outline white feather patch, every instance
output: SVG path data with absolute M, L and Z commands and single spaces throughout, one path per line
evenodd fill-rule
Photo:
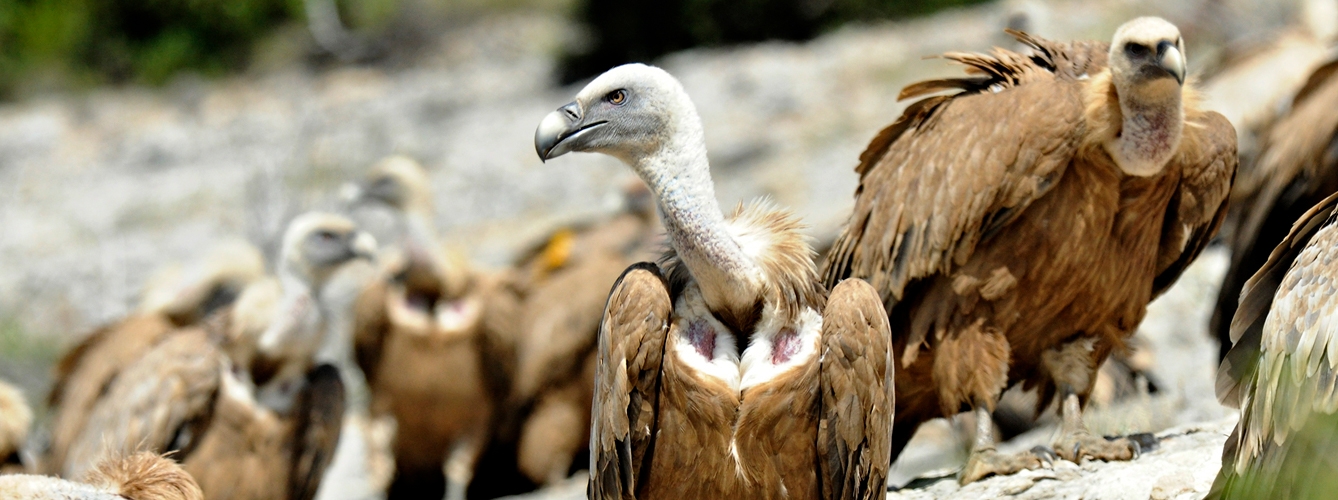
M 773 308 L 767 308 L 742 357 L 740 365 L 741 378 L 740 391 L 772 380 L 795 367 L 805 365 L 813 360 L 818 353 L 822 327 L 822 317 L 816 311 L 806 308 L 800 314 L 796 325 L 784 324 L 784 318 Z M 778 334 L 785 328 L 791 328 L 797 336 L 793 341 L 797 342 L 798 350 L 777 363 L 774 356 Z

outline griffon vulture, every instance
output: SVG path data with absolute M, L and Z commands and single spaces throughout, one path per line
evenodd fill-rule
M 1334 225 L 1338 195 L 1332 195 L 1301 216 L 1259 271 L 1246 282 L 1230 331 L 1234 344 L 1218 371 L 1217 394 L 1224 404 L 1241 409 L 1240 420 L 1225 444 L 1221 469 L 1208 498 L 1243 499 L 1270 498 L 1307 499 L 1331 498 L 1338 485 L 1336 454 L 1338 450 L 1338 359 L 1338 321 L 1334 320 L 1338 274 L 1338 225 Z
M 0 498 L 14 500 L 203 500 L 203 495 L 200 488 L 190 475 L 170 459 L 146 451 L 121 458 L 110 458 L 88 473 L 80 483 L 49 476 L 31 475 L 14 475 L 0 476 Z
M 861 280 L 849 280 L 833 288 L 829 297 L 818 281 L 811 248 L 792 215 L 761 203 L 743 207 L 727 219 L 715 200 L 700 118 L 680 82 L 659 68 L 634 64 L 611 69 L 582 89 L 574 101 L 546 116 L 536 130 L 536 150 L 545 161 L 573 151 L 606 153 L 627 163 L 650 187 L 657 201 L 671 248 L 660 265 L 645 263 L 630 266 L 612 286 L 599 335 L 591 434 L 590 498 L 882 498 L 885 494 L 893 395 L 886 315 L 874 290 Z
M 0 380 L 0 474 L 11 474 L 25 472 L 27 468 L 23 452 L 33 420 L 33 415 L 21 391 L 17 388 Z
M 1231 323 L 1244 282 L 1267 261 L 1270 251 L 1286 236 L 1291 223 L 1321 200 L 1338 190 L 1338 111 L 1338 58 L 1318 68 L 1293 99 L 1289 112 L 1268 129 L 1251 176 L 1258 182 L 1250 191 L 1234 190 L 1231 201 L 1237 208 L 1227 223 L 1236 225 L 1231 237 L 1231 263 L 1221 287 L 1210 327 L 1221 343 L 1221 358 L 1231 349 Z
M 472 271 L 461 262 L 444 257 L 432 228 L 431 192 L 426 173 L 418 164 L 404 157 L 392 157 L 374 166 L 368 176 L 349 191 L 349 212 L 374 222 L 388 243 L 381 252 L 380 276 L 364 289 L 356 302 L 354 345 L 356 358 L 367 379 L 371 395 L 371 414 L 377 418 L 393 417 L 396 429 L 391 448 L 396 466 L 389 493 L 392 498 L 462 498 L 473 477 L 474 468 L 490 438 L 496 405 L 507 389 L 496 369 L 509 357 L 512 332 L 493 327 L 485 315 L 486 298 L 497 289 L 495 277 Z
M 231 308 L 220 311 L 201 324 L 165 336 L 113 377 L 93 404 L 60 463 L 48 464 L 66 477 L 77 477 L 110 455 L 135 451 L 172 452 L 211 499 L 311 499 L 331 458 L 339 434 L 344 404 L 344 389 L 337 370 L 328 364 L 312 368 L 312 358 L 323 337 L 325 317 L 330 313 L 318 299 L 321 286 L 337 268 L 355 259 L 372 257 L 375 249 L 372 239 L 343 217 L 311 212 L 295 218 L 285 233 L 278 270 L 282 290 L 274 304 L 250 299 L 259 283 L 248 289 Z M 259 317 L 269 318 L 263 329 L 253 327 Z
M 826 284 L 853 277 L 866 279 L 880 292 L 893 324 L 895 357 L 900 361 L 892 454 L 898 455 L 921 422 L 970 409 L 976 413 L 979 430 L 961 482 L 1041 465 L 1036 454 L 1007 455 L 996 452 L 989 417 L 1002 390 L 1017 383 L 1038 391 L 1038 411 L 1058 397 L 1063 428 L 1054 446 L 1063 459 L 1130 460 L 1138 451 L 1129 439 L 1110 441 L 1088 433 L 1080 415 L 1099 365 L 1135 331 L 1151 300 L 1171 285 L 1212 237 L 1223 217 L 1236 163 L 1234 130 L 1221 115 L 1198 109 L 1193 88 L 1185 88 L 1184 46 L 1177 27 L 1159 18 L 1138 18 L 1120 26 L 1110 44 L 1095 42 L 1060 43 L 1017 32 L 1013 35 L 1034 49 L 1027 55 L 996 48 L 992 54 L 949 53 L 944 57 L 966 65 L 968 76 L 921 82 L 903 89 L 901 98 L 919 97 L 894 124 L 881 131 L 861 156 L 855 210 L 824 266 Z
M 101 327 L 87 336 L 65 354 L 56 366 L 56 379 L 47 401 L 54 410 L 51 425 L 51 441 L 42 465 L 45 473 L 59 475 L 66 451 L 84 424 L 89 411 L 115 376 L 166 336 L 198 322 L 216 311 L 228 307 L 245 289 L 254 296 L 253 285 L 263 283 L 264 261 L 255 246 L 242 242 L 231 242 L 214 248 L 201 258 L 183 265 L 170 265 L 158 270 L 146 285 L 137 312 L 115 323 Z M 269 320 L 263 318 L 261 330 Z

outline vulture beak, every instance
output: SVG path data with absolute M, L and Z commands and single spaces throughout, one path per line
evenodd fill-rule
M 549 114 L 543 119 L 536 130 L 535 137 L 536 152 L 543 161 L 557 157 L 572 151 L 573 141 L 588 132 L 608 122 L 602 120 L 590 123 L 586 123 L 584 114 L 578 102 L 572 102 Z
M 1158 62 L 1159 66 L 1168 72 L 1177 80 L 1178 84 L 1183 85 L 1185 77 L 1185 61 L 1181 52 L 1174 43 L 1164 40 L 1157 44 Z
M 374 259 L 377 249 L 377 243 L 372 235 L 368 233 L 359 231 L 352 240 L 350 248 L 355 258 L 370 260 Z

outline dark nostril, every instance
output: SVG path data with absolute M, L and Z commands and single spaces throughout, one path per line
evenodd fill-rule
M 573 102 L 563 107 L 562 110 L 565 113 L 567 117 L 574 121 L 581 119 L 578 106 Z

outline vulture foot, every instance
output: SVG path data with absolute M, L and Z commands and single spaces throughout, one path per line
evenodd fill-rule
M 1127 461 L 1136 458 L 1141 452 L 1141 447 L 1139 443 L 1126 437 L 1111 440 L 1098 436 L 1094 436 L 1083 430 L 1075 433 L 1067 433 L 1061 436 L 1054 444 L 1054 448 L 1059 456 L 1072 462 L 1079 463 L 1083 457 L 1105 461 Z
M 1015 473 L 1025 469 L 1034 469 L 1041 468 L 1046 461 L 1041 456 L 1031 451 L 1018 454 L 1003 454 L 992 448 L 976 449 L 971 455 L 959 479 L 960 484 L 964 485 L 992 475 L 1006 475 Z

